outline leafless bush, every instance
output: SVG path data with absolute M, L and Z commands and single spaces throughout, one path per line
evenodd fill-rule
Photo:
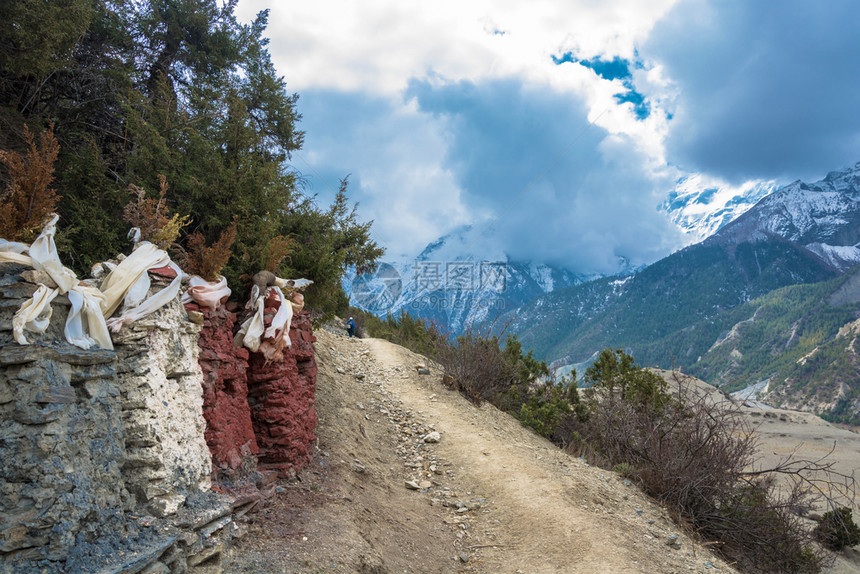
M 851 481 L 833 472 L 832 463 L 787 457 L 771 468 L 755 468 L 755 458 L 758 445 L 754 429 L 735 404 L 725 400 L 715 401 L 709 391 L 678 381 L 677 403 L 660 430 L 655 429 L 651 442 L 658 454 L 647 468 L 651 471 L 641 475 L 646 488 L 655 493 L 681 517 L 693 525 L 701 536 L 719 542 L 722 552 L 739 563 L 744 571 L 792 573 L 818 572 L 829 556 L 814 542 L 814 532 L 810 522 L 802 518 L 816 500 L 835 501 L 854 487 Z
M 630 368 L 627 374 L 616 367 L 604 370 L 615 377 L 628 376 L 624 395 L 616 393 L 618 377 L 612 384 L 597 384 L 587 400 L 588 416 L 576 429 L 580 436 L 577 448 L 591 454 L 592 461 L 607 468 L 623 464 L 627 475 L 670 509 L 680 522 L 687 524 L 702 537 L 717 542 L 718 549 L 748 572 L 806 573 L 819 571 L 828 558 L 823 549 L 815 543 L 814 524 L 803 517 L 813 504 L 822 502 L 832 507 L 845 500 L 853 500 L 855 484 L 853 477 L 835 471 L 832 462 L 826 458 L 811 460 L 788 456 L 770 468 L 755 467 L 756 436 L 752 427 L 736 405 L 676 376 L 672 390 L 657 390 L 639 368 Z M 650 394 L 635 394 L 646 387 Z
M 516 369 L 506 358 L 495 337 L 484 337 L 470 330 L 455 339 L 447 338 L 440 340 L 433 358 L 443 366 L 446 376 L 445 380 L 448 386 L 477 404 L 487 401 L 495 404 L 498 396 L 509 390 L 517 381 Z

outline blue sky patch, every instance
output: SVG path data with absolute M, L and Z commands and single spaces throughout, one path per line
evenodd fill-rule
M 624 84 L 628 91 L 620 93 L 614 95 L 615 100 L 619 103 L 629 103 L 633 104 L 634 112 L 638 120 L 643 120 L 649 118 L 651 111 L 650 106 L 643 95 L 635 90 L 631 82 L 625 81 Z
M 551 57 L 553 61 L 556 65 L 560 65 L 564 63 L 577 63 L 580 61 L 574 57 L 572 52 L 566 52 L 560 57 L 553 55 Z
M 577 63 L 594 71 L 600 77 L 609 81 L 617 79 L 630 79 L 632 76 L 630 72 L 630 62 L 617 56 L 610 60 L 604 60 L 599 57 L 589 59 L 581 60 L 575 57 L 572 52 L 567 52 L 560 57 L 552 56 L 553 62 L 557 65 L 568 62 L 573 63 Z
M 599 57 L 583 60 L 576 58 L 572 52 L 567 52 L 559 56 L 552 56 L 553 61 L 557 66 L 566 63 L 576 63 L 594 71 L 599 77 L 607 81 L 622 80 L 627 91 L 615 94 L 614 98 L 619 104 L 632 103 L 637 120 L 644 120 L 650 116 L 651 109 L 643 94 L 636 91 L 632 82 L 632 75 L 630 70 L 631 62 L 616 56 L 610 60 L 605 60 Z M 633 62 L 633 66 L 641 68 L 643 66 L 638 62 Z
M 600 77 L 607 80 L 624 79 L 628 79 L 632 77 L 630 71 L 630 63 L 626 60 L 616 57 L 611 60 L 605 61 L 599 58 L 594 58 L 590 60 L 581 60 L 579 63 L 584 66 L 591 69 Z

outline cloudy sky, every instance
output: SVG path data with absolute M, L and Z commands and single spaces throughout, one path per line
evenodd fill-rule
M 295 1 L 239 0 L 239 18 L 248 22 L 258 10 L 271 9 L 268 33 L 273 61 L 299 99 L 306 145 L 292 160 L 322 207 L 329 202 L 340 178 L 349 175 L 351 195 L 363 220 L 374 220 L 375 237 L 393 257 L 417 254 L 428 242 L 467 223 L 476 226 L 487 240 L 517 259 L 566 265 L 578 271 L 612 273 L 624 259 L 634 266 L 649 263 L 690 242 L 658 208 L 681 176 L 737 190 L 761 182 L 813 181 L 860 161 L 860 4 L 854 0 L 571 0 L 494 1 L 334 0 Z

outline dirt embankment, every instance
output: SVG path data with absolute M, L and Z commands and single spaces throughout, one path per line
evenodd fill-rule
M 426 359 L 383 340 L 349 339 L 320 330 L 316 344 L 318 367 L 317 397 L 319 450 L 298 480 L 282 485 L 280 494 L 254 519 L 249 532 L 237 545 L 227 572 L 422 572 L 542 573 L 557 572 L 613 573 L 735 572 L 730 566 L 690 538 L 670 520 L 664 511 L 617 474 L 594 467 L 563 453 L 488 404 L 478 408 L 440 384 L 441 373 L 431 366 L 431 375 L 419 375 L 415 367 Z

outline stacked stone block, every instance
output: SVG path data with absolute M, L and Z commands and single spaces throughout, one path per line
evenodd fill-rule
M 260 451 L 258 457 L 261 468 L 275 470 L 284 475 L 305 465 L 311 459 L 311 446 L 316 439 L 314 432 L 317 420 L 314 399 L 316 375 L 317 371 L 312 344 L 314 340 L 309 315 L 306 311 L 294 315 L 289 334 L 292 346 L 284 355 L 283 361 L 267 362 L 261 353 L 252 353 L 249 362 L 248 377 L 249 399 L 254 429 Z
M 115 380 L 114 352 L 97 349 L 86 351 L 71 346 L 63 340 L 62 331 L 69 302 L 62 296 L 55 300 L 51 326 L 45 334 L 33 338 L 33 345 L 19 346 L 11 337 L 11 320 L 21 303 L 34 292 L 36 286 L 21 279 L 25 268 L 4 264 L 0 270 L 0 461 L 0 563 L 14 571 L 16 561 L 37 562 L 63 560 L 75 546 L 126 534 L 125 512 L 133 509 L 134 503 L 123 485 L 120 466 L 124 456 L 124 431 L 120 414 L 119 392 Z
M 202 574 L 217 573 L 234 532 L 233 519 L 255 507 L 263 491 L 247 499 L 233 499 L 208 491 L 213 459 L 223 468 L 253 467 L 258 452 L 263 466 L 285 474 L 309 461 L 316 419 L 313 399 L 316 375 L 311 326 L 308 313 L 296 314 L 289 334 L 292 344 L 283 361 L 266 363 L 262 356 L 232 347 L 235 314 L 203 310 L 203 327 L 190 320 L 179 299 L 113 335 L 115 350 L 83 350 L 66 343 L 63 330 L 70 303 L 62 294 L 52 302 L 53 316 L 45 334 L 27 334 L 31 345 L 18 345 L 11 336 L 12 317 L 45 277 L 24 266 L 0 263 L 0 461 L 0 574 L 48 572 L 160 572 Z M 269 474 L 256 485 L 267 492 L 274 488 Z M 166 279 L 154 277 L 158 290 Z
M 210 487 L 211 460 L 204 436 L 205 423 L 202 414 L 202 376 L 198 362 L 197 335 L 200 327 L 189 320 L 181 303 L 176 299 L 156 312 L 126 327 L 114 337 L 117 360 L 117 384 L 121 393 L 122 418 L 126 434 L 126 451 L 122 465 L 123 478 L 127 487 L 149 512 L 162 517 L 175 513 L 190 493 Z
M 203 377 L 203 415 L 206 421 L 205 438 L 212 455 L 212 462 L 215 470 L 230 475 L 237 470 L 250 475 L 256 468 L 256 456 L 259 450 L 254 433 L 248 399 L 247 370 L 249 353 L 247 349 L 233 347 L 233 332 L 236 315 L 221 308 L 215 311 L 189 302 L 185 306 L 188 311 L 202 313 L 203 323 L 199 338 L 199 361 Z

